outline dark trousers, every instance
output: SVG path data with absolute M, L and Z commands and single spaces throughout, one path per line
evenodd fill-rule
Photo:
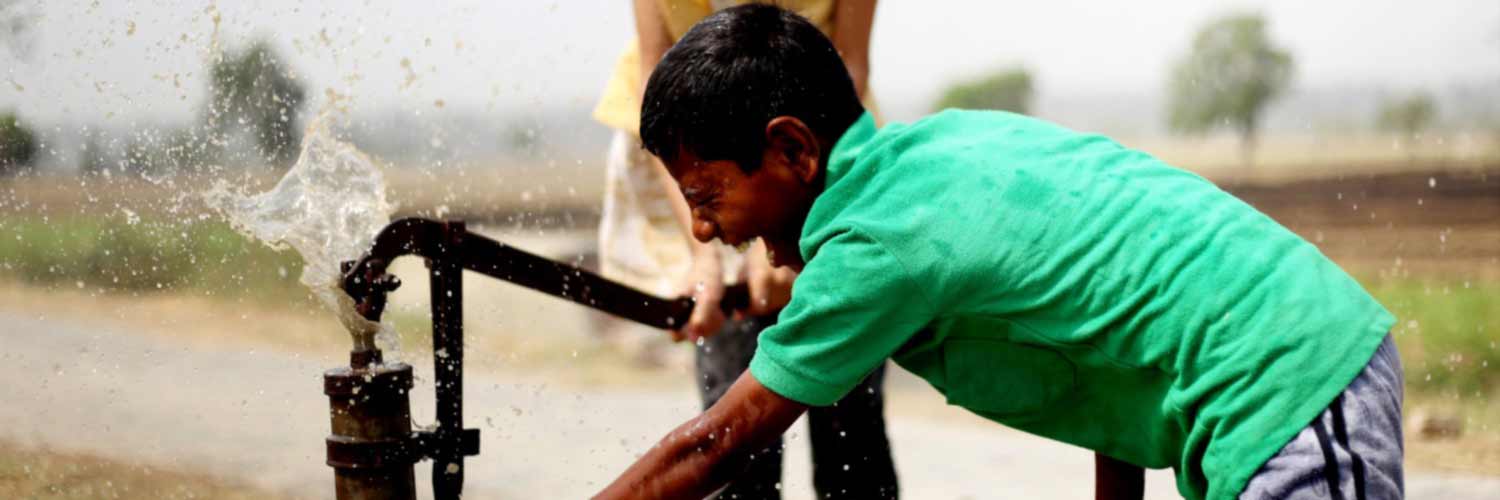
M 883 364 L 840 401 L 831 406 L 809 408 L 808 417 L 814 484 L 818 498 L 891 499 L 899 497 L 897 480 L 885 430 L 882 389 L 884 370 Z M 718 334 L 707 339 L 696 350 L 696 369 L 705 409 L 715 403 L 748 367 L 757 345 L 758 333 L 775 322 L 775 317 L 760 317 L 742 321 L 728 320 Z M 745 471 L 719 493 L 718 499 L 779 499 L 783 448 L 779 438 L 772 446 L 754 455 Z

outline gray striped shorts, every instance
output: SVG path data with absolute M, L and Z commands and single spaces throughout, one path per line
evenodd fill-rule
M 1388 334 L 1364 369 L 1334 401 L 1331 405 L 1262 466 L 1249 481 L 1239 498 L 1243 500 L 1276 499 L 1333 499 L 1338 500 L 1399 499 L 1404 496 L 1402 460 L 1403 452 L 1401 413 L 1403 394 L 1401 362 L 1391 336 Z

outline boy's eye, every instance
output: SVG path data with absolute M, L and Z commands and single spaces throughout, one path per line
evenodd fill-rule
M 701 206 L 708 203 L 714 199 L 713 193 L 706 190 L 695 188 L 689 188 L 683 190 L 684 197 L 688 203 L 694 206 Z

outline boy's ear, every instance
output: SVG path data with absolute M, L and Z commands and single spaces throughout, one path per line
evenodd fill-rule
M 796 177 L 803 182 L 811 184 L 817 179 L 820 172 L 821 146 L 816 136 L 807 125 L 797 118 L 790 116 L 778 116 L 768 122 L 765 132 L 769 159 L 782 163 L 788 166 Z

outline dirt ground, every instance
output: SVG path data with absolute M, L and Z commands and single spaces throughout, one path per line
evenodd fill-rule
M 253 487 L 242 481 L 156 468 L 150 465 L 102 458 L 88 454 L 72 452 L 58 452 L 41 447 L 23 446 L 0 440 L 0 498 L 16 499 L 89 500 L 104 498 L 134 500 L 198 499 L 241 500 L 272 498 L 274 494 Z
M 216 347 L 182 344 L 171 334 L 123 329 L 106 318 L 33 310 L 17 312 L 0 307 L 5 349 L 0 354 L 0 419 L 0 439 L 68 454 L 84 454 L 140 468 L 241 481 L 284 498 L 327 498 L 330 494 L 329 472 L 322 460 L 322 438 L 327 432 L 327 406 L 319 390 L 318 373 L 343 361 L 336 355 L 313 355 L 257 348 L 253 342 L 227 341 Z M 672 425 L 696 413 L 697 402 L 683 372 L 678 379 L 637 386 L 592 386 L 563 375 L 584 362 L 566 358 L 533 365 L 527 370 L 471 369 L 466 380 L 466 423 L 483 430 L 483 453 L 466 464 L 470 498 L 577 498 L 594 492 Z M 893 380 L 888 394 L 889 432 L 907 498 L 1080 498 L 1089 495 L 1090 456 L 1086 451 L 1012 431 L 947 406 L 931 390 L 917 390 L 910 378 Z M 1408 474 L 1408 492 L 1415 498 L 1500 499 L 1500 478 L 1471 474 L 1414 469 Z M 811 498 L 807 444 L 800 424 L 789 434 L 784 493 L 788 499 Z M 413 357 L 420 388 L 413 392 L 414 420 L 429 423 L 432 405 L 424 359 Z M 1148 499 L 1176 498 L 1172 479 L 1166 471 L 1152 471 L 1148 479 Z

